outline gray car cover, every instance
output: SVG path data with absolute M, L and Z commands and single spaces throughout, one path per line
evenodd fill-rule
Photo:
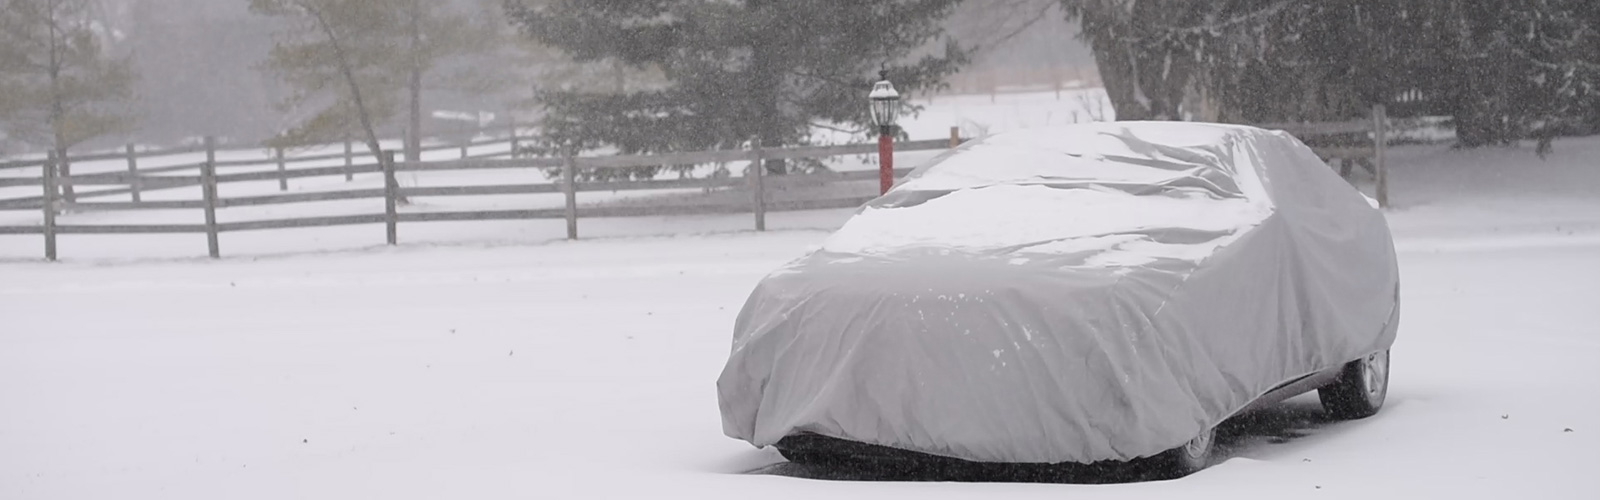
M 1281 384 L 1386 349 L 1394 342 L 1399 277 L 1391 237 L 1382 213 L 1291 135 L 1248 127 L 1189 123 L 1107 123 L 1006 133 L 970 142 L 921 166 L 891 192 L 865 206 L 818 250 L 762 279 L 737 318 L 731 355 L 717 385 L 725 434 L 764 448 L 787 436 L 807 433 L 973 461 L 1029 463 L 1091 462 L 1146 457 L 1180 446 Z

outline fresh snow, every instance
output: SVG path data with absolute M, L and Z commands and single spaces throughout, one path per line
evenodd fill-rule
M 882 254 L 920 247 L 981 251 L 1003 250 L 1031 254 L 1061 254 L 1101 250 L 1085 262 L 1095 267 L 1140 265 L 1161 258 L 1200 261 L 1270 215 L 1273 208 L 1252 162 L 1254 147 L 1275 147 L 1281 145 L 1271 133 L 1235 127 L 1169 123 L 1102 123 L 1061 128 L 1039 128 L 1002 133 L 963 148 L 894 188 L 897 192 L 949 191 L 917 205 L 867 207 L 825 243 L 826 250 L 843 253 Z M 1170 244 L 1137 237 L 1118 237 L 1119 233 L 1172 228 L 1190 229 L 1219 234 L 1210 241 L 1191 244 Z M 1141 186 L 1168 184 L 1184 179 L 1227 179 L 1223 186 L 1174 188 L 1158 195 L 1136 195 L 1109 187 L 1123 182 Z M 1240 160 L 1231 163 L 1216 152 L 1219 147 Z M 1151 161 L 1165 162 L 1167 168 L 1148 165 Z
M 1452 247 L 1401 237 L 1405 311 L 1388 407 L 1373 420 L 1327 423 L 1307 398 L 1255 413 L 1224 436 L 1224 463 L 1181 481 L 1114 486 L 854 483 L 805 480 L 747 472 L 784 472 L 780 456 L 722 436 L 714 392 L 738 306 L 762 275 L 824 239 L 823 231 L 786 232 L 593 241 L 540 246 L 430 247 L 212 262 L 158 261 L 135 264 L 14 264 L 0 270 L 0 305 L 7 324 L 0 337 L 0 498 L 611 498 L 628 497 L 741 498 L 945 498 L 999 495 L 1046 498 L 1271 498 L 1322 493 L 1343 497 L 1584 498 L 1600 441 L 1600 405 L 1591 386 L 1600 378 L 1600 343 L 1587 312 L 1600 297 L 1600 237 L 1565 245 L 1546 245 L 1549 235 L 1456 237 Z
M 833 252 L 875 254 L 928 245 L 978 251 L 1016 248 L 1031 253 L 1073 252 L 1098 247 L 1087 243 L 1088 248 L 1063 242 L 1081 238 L 1096 238 L 1096 242 L 1112 243 L 1103 236 L 1160 228 L 1184 228 L 1217 233 L 1234 233 L 1253 226 L 1270 214 L 1270 210 L 1240 198 L 1218 199 L 1205 196 L 1139 196 L 1120 191 L 1088 189 L 1061 189 L 1038 185 L 998 185 L 957 191 L 911 207 L 867 208 L 826 241 L 825 248 Z
M 0 387 L 0 499 L 421 498 L 1045 498 L 1591 498 L 1600 445 L 1600 334 L 1591 315 L 1600 290 L 1600 137 L 1558 141 L 1552 159 L 1540 162 L 1527 148 L 1456 151 L 1437 145 L 1392 150 L 1394 201 L 1390 219 L 1400 254 L 1404 307 L 1388 404 L 1379 416 L 1356 422 L 1329 422 L 1310 396 L 1245 415 L 1222 429 L 1222 462 L 1184 480 L 1118 485 L 1014 484 L 826 481 L 789 476 L 875 478 L 880 471 L 817 471 L 785 465 L 779 455 L 722 436 L 713 384 L 728 354 L 732 323 L 748 292 L 766 273 L 822 245 L 851 210 L 773 214 L 773 233 L 749 233 L 749 215 L 620 219 L 584 223 L 586 242 L 553 242 L 563 231 L 559 221 L 401 225 L 403 247 L 381 248 L 382 227 L 333 228 L 224 235 L 225 260 L 197 259 L 203 236 L 63 236 L 64 263 L 38 263 L 40 237 L 0 235 Z
M 1198 147 L 1229 144 L 1230 135 L 1241 138 L 1253 134 L 1246 129 L 1226 126 L 1200 126 L 1189 123 L 1098 123 L 1069 127 L 1043 127 L 997 134 L 940 163 L 940 167 L 902 185 L 898 189 L 919 190 L 949 190 L 1009 183 L 1077 181 L 1122 182 L 1141 184 L 1154 184 L 1178 178 L 1194 176 L 1198 173 L 1145 166 L 1130 160 L 1149 158 L 1199 166 L 1194 158 L 1170 158 L 1167 151 L 1155 148 L 1139 148 L 1136 141 L 1148 141 L 1182 150 L 1197 157 L 1216 157 Z

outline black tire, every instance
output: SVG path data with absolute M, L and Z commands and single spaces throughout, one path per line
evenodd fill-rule
M 806 450 L 777 448 L 781 455 L 790 462 L 803 465 L 812 465 L 833 466 L 843 463 L 843 458 L 837 454 L 833 453 L 811 450 Z
M 1204 469 L 1209 465 L 1214 454 L 1216 437 L 1215 428 L 1208 428 L 1199 436 L 1181 446 L 1167 451 L 1153 457 L 1153 463 L 1162 477 L 1175 478 L 1186 476 Z
M 1361 419 L 1377 414 L 1382 407 L 1386 398 L 1389 378 L 1389 350 L 1384 350 L 1347 363 L 1342 370 L 1338 379 L 1333 383 L 1318 390 L 1319 398 L 1324 408 L 1332 417 L 1343 420 Z

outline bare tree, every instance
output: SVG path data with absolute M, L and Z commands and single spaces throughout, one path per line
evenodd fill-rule
M 0 0 L 0 95 L 0 123 L 9 137 L 25 142 L 46 143 L 61 161 L 58 167 L 62 175 L 70 176 L 70 164 L 66 161 L 68 149 L 85 141 L 125 129 L 133 120 L 124 105 L 130 98 L 134 76 L 127 59 L 108 57 L 104 45 L 107 28 L 96 20 L 93 1 L 85 0 Z M 75 196 L 70 184 L 62 191 L 69 203 Z

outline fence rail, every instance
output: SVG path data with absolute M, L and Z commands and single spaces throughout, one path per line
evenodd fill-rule
M 578 219 L 659 215 L 754 213 L 756 227 L 764 230 L 767 212 L 856 207 L 871 198 L 854 197 L 816 200 L 767 201 L 762 193 L 767 187 L 801 186 L 876 179 L 876 171 L 789 175 L 767 179 L 762 166 L 749 169 L 756 176 L 578 182 L 576 171 L 675 165 L 696 165 L 876 154 L 875 143 L 766 149 L 708 151 L 670 154 L 518 159 L 470 158 L 443 161 L 397 162 L 389 151 L 379 163 L 290 169 L 280 166 L 290 162 L 277 154 L 265 164 L 258 160 L 247 166 L 265 167 L 280 165 L 276 170 L 218 173 L 219 167 L 247 167 L 241 161 L 217 161 L 214 142 L 207 140 L 206 162 L 130 172 L 101 172 L 56 178 L 53 158 L 43 161 L 40 178 L 4 179 L 0 187 L 41 186 L 43 196 L 0 200 L 0 210 L 30 209 L 44 211 L 46 218 L 43 226 L 0 226 L 0 234 L 44 234 L 47 259 L 56 259 L 56 236 L 66 234 L 206 234 L 209 254 L 215 259 L 221 256 L 218 234 L 231 232 L 375 224 L 387 224 L 389 244 L 397 243 L 399 223 L 428 222 L 550 219 L 567 221 L 569 238 L 577 238 Z M 675 189 L 711 189 L 732 187 L 750 189 L 755 193 L 749 203 L 703 203 L 662 206 L 577 206 L 577 193 Z M 568 206 L 560 208 L 423 212 L 399 211 L 400 200 L 416 197 L 448 197 L 563 193 Z M 217 211 L 229 208 L 364 199 L 384 199 L 383 213 L 223 222 L 217 222 Z M 395 175 L 400 172 L 434 172 L 507 169 L 561 169 L 561 179 L 551 183 L 400 187 Z M 384 187 L 315 192 L 226 197 L 217 195 L 219 185 L 255 182 L 338 176 L 378 173 L 384 176 Z M 89 212 L 173 210 L 204 210 L 204 224 L 140 224 L 136 225 L 56 224 L 55 214 L 60 211 Z M 65 201 L 56 191 L 65 187 L 121 186 L 117 189 L 80 191 L 78 198 L 88 198 L 200 187 L 199 199 L 151 201 Z M 896 144 L 898 153 L 952 148 L 962 141 L 953 135 L 949 140 L 915 141 Z M 345 155 L 322 155 L 298 158 L 301 162 L 349 158 Z M 197 168 L 200 175 L 152 175 Z
M 130 171 L 136 170 L 141 173 L 152 173 L 199 168 L 198 163 L 188 165 L 150 168 L 138 168 L 139 161 L 174 156 L 199 154 L 207 151 L 205 146 L 192 146 L 139 150 L 132 144 L 127 144 L 121 152 L 105 152 L 68 156 L 65 161 L 69 165 L 85 162 L 129 159 Z M 508 134 L 502 137 L 476 138 L 481 133 L 473 132 L 465 134 L 453 134 L 430 138 L 434 140 L 445 139 L 445 143 L 419 147 L 419 152 L 433 152 L 505 144 L 511 147 L 506 153 L 493 153 L 476 155 L 480 157 L 507 156 L 520 145 L 534 142 L 533 136 Z M 369 154 L 358 153 L 351 145 L 366 147 L 362 143 L 354 141 L 344 141 L 346 152 L 301 156 L 284 156 L 283 160 L 288 164 L 343 159 L 353 156 L 370 158 Z M 33 159 L 0 161 L 0 170 L 38 168 L 53 160 L 48 157 Z M 223 160 L 215 162 L 216 167 L 259 167 L 271 165 L 260 159 L 244 160 Z M 256 152 L 270 150 L 280 156 L 285 148 L 254 147 L 229 150 Z M 447 140 L 451 138 L 464 138 L 464 140 Z
M 1341 177 L 1350 178 L 1353 164 L 1360 164 L 1371 172 L 1376 182 L 1375 197 L 1381 207 L 1389 207 L 1389 187 L 1386 149 L 1389 141 L 1390 127 L 1387 111 L 1384 105 L 1374 105 L 1371 110 L 1370 119 L 1339 122 L 1295 123 L 1271 123 L 1255 125 L 1262 128 L 1286 131 L 1308 144 L 1318 156 L 1333 163 L 1338 163 Z M 1340 141 L 1339 137 L 1368 136 L 1366 140 Z
M 133 155 L 137 158 L 146 158 L 172 156 L 204 152 L 204 147 L 182 147 L 140 152 Z M 68 157 L 70 162 L 100 161 L 122 159 L 129 157 L 129 153 L 101 153 Z M 45 158 L 30 160 L 16 160 L 0 162 L 0 170 L 24 168 L 38 168 L 52 160 Z
M 388 244 L 398 243 L 398 224 L 418 222 L 565 219 L 568 238 L 577 239 L 579 219 L 665 215 L 753 213 L 756 228 L 763 231 L 768 212 L 856 207 L 872 197 L 850 196 L 823 199 L 767 200 L 767 190 L 875 180 L 877 171 L 856 171 L 770 176 L 759 165 L 764 160 L 818 158 L 876 154 L 876 144 L 858 144 L 637 155 L 542 158 L 475 158 L 464 153 L 459 160 L 400 162 L 388 151 L 374 163 L 358 163 L 349 144 L 343 153 L 290 158 L 279 153 L 267 161 L 218 160 L 214 142 L 208 138 L 206 147 L 198 149 L 207 159 L 199 163 L 138 170 L 130 147 L 126 156 L 105 155 L 78 157 L 73 160 L 129 158 L 129 171 L 57 176 L 53 155 L 34 166 L 43 166 L 39 178 L 0 178 L 0 187 L 39 186 L 42 196 L 0 200 L 0 210 L 42 210 L 43 226 L 0 226 L 0 235 L 44 234 L 46 259 L 55 260 L 58 234 L 206 234 L 210 257 L 221 257 L 218 234 L 231 232 L 375 224 L 386 224 Z M 1370 160 L 1377 180 L 1377 198 L 1384 207 L 1389 203 L 1385 157 L 1388 129 L 1383 107 L 1377 106 L 1370 121 L 1260 124 L 1262 128 L 1283 130 L 1302 138 L 1324 159 L 1343 160 L 1347 176 L 1350 160 Z M 586 192 L 736 188 L 749 189 L 750 200 L 740 203 L 699 203 L 638 206 L 578 206 L 578 193 Z M 384 199 L 383 213 L 220 222 L 216 221 L 219 209 L 363 199 Z M 401 187 L 395 175 L 401 172 L 437 172 L 510 169 L 541 170 L 560 169 L 560 178 L 550 183 Z M 460 211 L 400 211 L 401 201 L 414 197 L 454 197 L 561 193 L 565 207 Z M 680 165 L 724 164 L 751 161 L 750 175 L 684 179 L 579 182 L 577 171 Z M 281 194 L 219 197 L 219 185 L 273 181 L 286 190 L 288 180 L 377 173 L 383 175 L 383 187 Z M 152 224 L 130 225 L 57 224 L 56 215 L 61 210 L 84 212 L 172 210 L 204 210 L 204 224 Z M 930 151 L 956 147 L 962 142 L 953 128 L 950 138 L 896 143 L 896 152 Z M 140 196 L 153 191 L 198 188 L 200 199 L 147 201 Z M 78 200 L 130 194 L 132 201 L 81 201 L 60 199 L 57 190 L 69 186 L 114 188 L 77 192 Z M 1318 137 L 1370 135 L 1372 144 L 1318 143 Z M 288 164 L 343 159 L 344 166 L 287 168 Z M 276 170 L 218 173 L 219 167 L 271 167 Z M 193 148 L 149 153 L 153 155 L 194 154 Z M 188 170 L 199 170 L 198 175 L 159 175 Z M 28 162 L 0 163 L 0 168 L 11 168 Z M 897 169 L 896 175 L 908 174 L 909 169 Z

